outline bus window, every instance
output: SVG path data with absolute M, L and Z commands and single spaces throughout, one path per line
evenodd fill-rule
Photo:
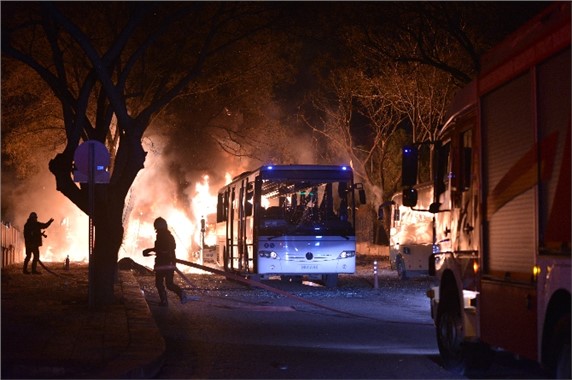
M 252 182 L 249 182 L 246 187 L 245 204 L 244 203 L 245 211 L 245 215 L 248 216 L 252 216 L 253 208 L 253 204 L 254 186 Z
M 224 197 L 223 193 L 219 193 L 218 195 L 217 206 L 217 223 L 225 220 L 224 215 L 225 208 L 224 201 Z
M 321 182 L 311 181 L 294 182 L 289 186 L 281 186 L 279 192 L 274 191 L 279 183 L 272 183 L 272 180 L 264 180 L 261 188 L 270 190 L 263 191 L 262 196 L 265 205 L 260 220 L 258 218 L 259 234 L 271 234 L 302 233 L 306 231 L 319 231 L 326 234 L 330 233 L 334 234 L 347 233 L 347 230 L 353 228 L 348 215 L 348 182 L 325 181 Z

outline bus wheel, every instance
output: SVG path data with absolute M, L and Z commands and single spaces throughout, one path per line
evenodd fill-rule
M 405 280 L 407 277 L 405 266 L 403 259 L 402 260 L 401 256 L 397 256 L 399 257 L 396 257 L 396 264 L 395 264 L 398 277 L 401 280 Z
M 453 306 L 440 303 L 438 313 L 436 324 L 437 341 L 440 354 L 445 368 L 449 370 L 463 374 L 465 370 L 465 360 L 462 345 L 463 340 L 462 321 L 460 313 Z
M 290 276 L 284 275 L 280 277 L 281 282 L 290 283 L 301 284 L 303 281 L 303 276 L 298 276 L 294 275 Z
M 324 284 L 327 288 L 333 288 L 337 287 L 338 278 L 338 274 L 325 274 L 323 275 L 322 276 L 322 280 Z

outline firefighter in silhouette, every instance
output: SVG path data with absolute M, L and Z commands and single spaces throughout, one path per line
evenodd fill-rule
M 24 226 L 24 235 L 26 255 L 24 262 L 23 271 L 24 274 L 30 274 L 27 268 L 31 257 L 33 256 L 31 267 L 31 274 L 41 274 L 41 272 L 37 271 L 37 267 L 40 257 L 39 247 L 42 246 L 42 238 L 45 236 L 42 230 L 48 228 L 54 220 L 52 217 L 48 222 L 43 223 L 38 221 L 38 217 L 35 212 L 31 212 Z
M 155 251 L 155 284 L 159 294 L 160 300 L 160 306 L 168 306 L 168 301 L 166 288 L 176 293 L 182 303 L 186 303 L 188 298 L 182 289 L 177 285 L 173 281 L 176 262 L 176 256 L 175 252 L 176 246 L 175 240 L 169 229 L 165 219 L 160 217 L 154 220 L 154 227 L 156 231 L 155 247 L 143 250 L 143 256 L 151 256 L 151 252 Z

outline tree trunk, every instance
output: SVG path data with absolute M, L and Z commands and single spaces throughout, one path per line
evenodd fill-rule
M 95 307 L 97 308 L 114 303 L 114 285 L 116 280 L 118 255 L 123 239 L 124 230 L 123 223 L 123 213 L 125 205 L 125 198 L 138 173 L 143 167 L 146 154 L 143 149 L 139 139 L 135 136 L 124 136 L 121 140 L 115 162 L 113 176 L 110 185 L 103 185 L 101 190 L 97 195 L 98 204 L 95 216 L 96 220 L 95 245 L 94 250 L 92 299 Z
M 94 245 L 90 265 L 89 297 L 91 306 L 97 309 L 115 302 L 114 295 L 114 285 L 116 280 L 118 255 L 122 243 L 124 230 L 123 225 L 123 214 L 126 196 L 137 174 L 143 167 L 146 154 L 142 147 L 139 136 L 123 136 L 118 149 L 111 181 L 107 184 L 95 184 L 95 201 L 93 218 L 94 232 Z M 70 176 L 72 165 L 72 159 L 69 154 L 61 153 L 51 160 L 49 167 L 56 179 L 56 188 L 89 216 L 90 209 L 87 184 L 83 184 L 80 189 Z
M 97 202 L 95 217 L 97 221 L 95 229 L 95 239 L 92 260 L 90 264 L 91 276 L 89 289 L 91 293 L 89 295 L 92 302 L 92 306 L 98 309 L 106 305 L 115 303 L 114 292 L 114 287 L 117 277 L 117 269 L 118 253 L 121 246 L 123 237 L 122 214 L 114 211 L 118 209 L 123 211 L 123 202 L 116 204 L 112 201 L 108 202 Z M 105 193 L 107 189 L 102 189 L 101 193 Z

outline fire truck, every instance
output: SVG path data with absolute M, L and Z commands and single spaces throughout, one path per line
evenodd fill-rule
M 436 286 L 427 290 L 439 349 L 445 367 L 463 373 L 476 365 L 489 364 L 495 350 L 502 350 L 539 362 L 556 377 L 570 378 L 571 341 L 571 99 L 570 2 L 555 2 L 481 58 L 481 73 L 454 97 L 437 141 L 426 143 L 431 146 L 433 201 L 426 210 L 434 214 L 434 252 L 429 268 L 436 277 Z M 403 205 L 416 208 L 418 195 L 417 183 L 421 143 L 403 147 L 402 165 Z

